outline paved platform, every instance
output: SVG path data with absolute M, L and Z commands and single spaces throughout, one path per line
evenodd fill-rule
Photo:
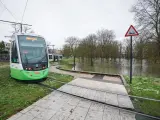
M 70 95 L 56 91 L 53 91 L 52 93 L 41 99 L 25 109 L 14 115 L 10 118 L 7 120 L 135 120 L 135 114 L 127 112 L 120 110 L 115 107 L 108 106 L 108 105 L 95 102 L 71 95 Z M 79 87 L 69 85 L 65 85 L 58 89 L 72 94 L 82 96 L 85 98 L 93 99 L 98 101 L 102 101 L 111 104 L 115 105 L 129 108 L 133 108 L 133 106 L 129 98 L 124 96 L 118 95 L 119 93 L 123 94 L 127 94 L 127 92 L 124 87 L 123 85 L 108 83 L 106 83 L 98 81 L 93 81 L 81 78 L 78 78 L 69 83 L 76 85 L 83 86 Z M 98 91 L 98 90 L 102 90 L 107 91 L 109 90 L 113 92 L 117 92 L 117 94 L 113 94 L 106 92 Z M 84 87 L 92 88 L 97 90 L 95 90 L 88 89 L 81 87 Z
M 54 72 L 58 73 L 63 74 L 74 76 L 74 78 L 84 77 L 88 78 L 92 78 L 94 75 L 82 73 L 71 72 L 67 71 L 60 70 L 55 67 L 57 66 L 51 66 L 49 70 L 50 72 Z
M 78 86 L 65 85 L 60 88 L 59 89 L 59 90 L 72 94 L 87 98 L 96 100 L 102 102 L 103 102 L 114 105 L 121 107 L 129 108 L 133 109 L 134 108 L 132 103 L 129 97 L 124 95 L 128 95 L 128 94 L 124 86 L 124 85 L 110 83 L 106 82 L 106 83 L 98 81 L 90 80 L 82 78 L 77 78 L 69 83 L 69 84 L 76 85 Z M 81 87 L 76 87 L 79 86 Z M 87 88 L 89 89 L 86 89 Z

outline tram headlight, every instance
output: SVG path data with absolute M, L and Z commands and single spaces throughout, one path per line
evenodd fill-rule
M 47 68 L 46 67 L 45 64 L 42 68 L 43 69 Z

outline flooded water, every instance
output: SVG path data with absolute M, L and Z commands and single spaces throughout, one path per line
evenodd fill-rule
M 99 59 L 94 61 L 94 66 L 90 66 L 90 64 L 84 63 L 80 63 L 76 66 L 79 70 L 90 71 L 106 73 L 115 74 L 129 75 L 130 69 L 130 61 L 126 59 L 120 59 L 112 60 L 101 62 L 101 60 Z M 140 60 L 133 59 L 133 75 L 142 76 L 147 76 L 160 77 L 160 64 L 153 64 L 149 63 L 145 60 L 140 61 Z

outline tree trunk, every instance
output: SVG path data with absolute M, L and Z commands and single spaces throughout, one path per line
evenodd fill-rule
M 76 66 L 75 61 L 75 54 L 74 57 L 74 71 L 75 69 L 75 64 Z
M 91 57 L 90 61 L 91 59 L 91 66 L 93 66 L 93 58 Z

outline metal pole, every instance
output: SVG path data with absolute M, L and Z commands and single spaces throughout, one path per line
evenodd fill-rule
M 133 59 L 132 50 L 132 35 L 130 38 L 131 41 L 130 46 L 130 84 L 132 84 L 132 57 Z
M 19 22 L 15 22 L 3 20 L 0 20 L 0 22 L 4 22 L 14 24 L 22 24 L 23 25 L 32 26 L 32 25 L 20 23 Z
M 22 22 L 20 25 L 20 30 L 22 34 Z

